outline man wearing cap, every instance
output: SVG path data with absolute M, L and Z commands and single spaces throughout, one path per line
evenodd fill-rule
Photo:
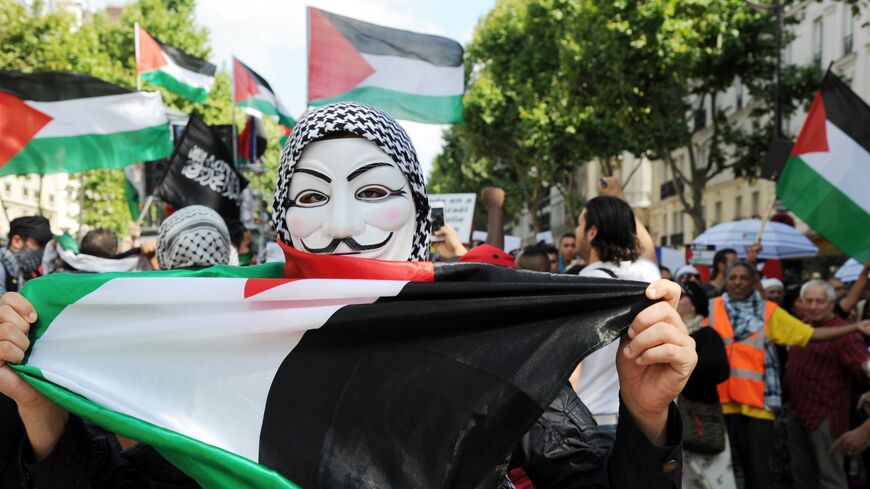
M 692 265 L 684 265 L 677 269 L 674 275 L 674 281 L 684 286 L 687 282 L 694 282 L 700 284 L 700 272 Z
M 782 305 L 782 301 L 784 297 L 784 285 L 778 278 L 766 278 L 761 280 L 762 290 L 763 288 L 767 300 L 774 302 L 778 305 Z
M 8 237 L 8 246 L 0 249 L 0 283 L 1 293 L 8 291 L 18 291 L 25 282 L 39 275 L 39 270 L 45 245 L 53 238 L 48 219 L 42 216 L 26 216 L 13 219 L 10 223 L 10 229 Z

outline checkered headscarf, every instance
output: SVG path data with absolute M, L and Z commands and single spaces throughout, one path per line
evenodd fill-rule
M 222 217 L 213 209 L 200 205 L 192 205 L 178 210 L 161 223 L 158 232 L 156 255 L 160 270 L 168 270 L 193 267 L 197 268 L 228 264 L 231 246 L 228 229 Z
M 289 189 L 295 167 L 306 145 L 330 134 L 348 132 L 355 134 L 373 143 L 394 160 L 409 181 L 416 209 L 416 225 L 410 261 L 428 260 L 431 235 L 430 210 L 421 168 L 412 142 L 402 127 L 390 116 L 378 109 L 358 103 L 342 102 L 311 109 L 301 118 L 283 149 L 278 172 L 273 206 L 272 223 L 277 233 L 286 244 L 292 245 L 285 215 L 291 204 Z

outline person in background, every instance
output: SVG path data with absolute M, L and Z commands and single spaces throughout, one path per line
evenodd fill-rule
M 524 247 L 516 259 L 517 268 L 527 270 L 542 272 L 550 272 L 550 262 L 548 254 L 540 247 L 536 245 Z
M 649 257 L 655 258 L 654 244 L 650 235 L 623 198 L 618 180 L 609 176 L 598 183 L 601 195 L 589 200 L 579 217 L 576 231 L 578 255 L 588 264 L 578 275 L 588 277 L 615 278 L 651 282 L 660 279 L 659 268 Z M 579 366 L 579 375 L 575 389 L 579 396 L 586 404 L 602 431 L 613 435 L 618 421 L 619 404 L 618 379 L 614 361 L 619 347 L 616 341 L 585 358 Z
M 234 219 L 229 220 L 225 220 L 230 236 L 231 246 L 231 255 L 229 264 L 243 266 L 253 265 L 257 263 L 257 255 L 253 246 L 253 237 L 251 231 L 245 227 L 241 221 Z
M 155 253 L 156 269 L 169 270 L 187 268 L 201 268 L 217 265 L 225 265 L 229 263 L 231 246 L 229 232 L 224 221 L 218 213 L 212 209 L 201 205 L 193 205 L 178 210 L 165 220 L 159 227 Z
M 714 329 L 706 326 L 705 321 L 709 313 L 709 300 L 700 283 L 691 281 L 682 286 L 683 292 L 677 307 L 677 311 L 687 326 L 689 333 L 695 341 L 698 362 L 680 396 L 693 403 L 701 403 L 719 408 L 717 385 L 729 377 L 729 366 L 723 340 Z M 724 450 L 716 454 L 703 454 L 684 446 L 684 460 L 683 487 L 689 489 L 737 489 L 731 461 L 731 453 L 726 433 Z
M 734 249 L 727 248 L 717 251 L 714 256 L 710 281 L 704 284 L 704 290 L 710 298 L 719 297 L 724 291 L 726 278 L 725 277 L 725 270 L 730 264 L 736 262 L 738 258 L 736 251 Z
M 711 301 L 710 324 L 724 340 L 731 370 L 730 378 L 718 386 L 734 458 L 742 469 L 746 489 L 767 489 L 771 483 L 769 461 L 773 431 L 773 422 L 782 407 L 782 391 L 780 383 L 780 367 L 774 346 L 778 344 L 792 346 L 805 346 L 811 341 L 829 341 L 857 331 L 870 332 L 870 322 L 822 328 L 815 328 L 797 319 L 771 301 L 764 300 L 756 289 L 757 270 L 747 262 L 737 261 L 726 268 L 726 292 Z
M 785 295 L 784 285 L 778 278 L 766 278 L 761 280 L 761 285 L 767 299 L 781 306 Z
M 862 268 L 862 270 L 853 284 L 849 288 L 847 293 L 845 285 L 839 278 L 830 278 L 828 282 L 833 288 L 837 296 L 837 300 L 833 311 L 840 317 L 847 320 L 856 306 L 862 298 L 868 282 L 868 274 L 870 274 L 870 253 Z
M 677 269 L 674 275 L 674 280 L 681 285 L 684 285 L 689 282 L 694 282 L 700 284 L 701 280 L 701 276 L 697 268 L 692 265 L 684 265 Z
M 848 487 L 842 454 L 829 452 L 832 442 L 848 429 L 852 379 L 867 381 L 864 366 L 870 359 L 864 339 L 858 331 L 827 342 L 791 347 L 783 385 L 789 397 L 788 427 L 794 479 L 798 489 L 844 489 Z M 801 288 L 800 295 L 808 322 L 817 330 L 824 330 L 848 325 L 847 321 L 833 313 L 837 295 L 829 283 L 816 279 L 806 282 Z
M 666 266 L 660 265 L 659 270 L 660 268 L 660 272 L 662 279 L 665 279 L 675 281 L 672 274 L 670 269 Z
M 854 461 L 861 460 L 863 453 L 870 445 L 870 417 L 861 424 L 855 428 L 844 433 L 834 441 L 828 451 L 830 454 L 839 453 L 849 456 Z M 870 391 L 861 394 L 857 404 L 857 411 L 863 411 L 865 415 L 870 414 Z
M 39 276 L 39 271 L 45 246 L 53 237 L 48 219 L 42 216 L 27 216 L 13 219 L 10 223 L 7 246 L 0 249 L 0 293 L 11 291 L 18 291 L 26 281 Z
M 570 232 L 566 232 L 561 237 L 559 241 L 558 253 L 558 273 L 564 273 L 567 267 L 569 267 L 575 256 L 576 240 L 574 233 Z
M 553 245 L 546 245 L 542 245 L 546 252 L 549 258 L 550 266 L 549 273 L 559 273 L 559 252 Z
M 435 230 L 434 234 L 439 240 L 433 240 L 433 244 L 436 252 L 440 260 L 445 261 L 456 261 L 469 251 L 461 241 L 455 229 L 446 223 L 440 229 Z
M 110 230 L 105 228 L 97 228 L 86 233 L 82 239 L 79 248 L 79 253 L 101 258 L 113 258 L 118 252 L 118 238 L 117 234 Z

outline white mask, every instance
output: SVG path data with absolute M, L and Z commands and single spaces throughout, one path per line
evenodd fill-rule
M 408 260 L 412 252 L 416 213 L 409 183 L 394 161 L 377 146 L 364 138 L 343 138 L 312 142 L 305 147 L 297 164 L 289 188 L 289 196 L 293 203 L 286 213 L 287 226 L 294 248 L 313 253 L 344 254 L 357 257 L 402 261 Z

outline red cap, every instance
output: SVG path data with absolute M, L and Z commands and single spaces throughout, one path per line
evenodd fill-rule
M 461 262 L 470 262 L 485 263 L 509 267 L 510 268 L 517 268 L 514 257 L 500 249 L 488 244 L 482 244 L 471 249 L 458 260 Z

